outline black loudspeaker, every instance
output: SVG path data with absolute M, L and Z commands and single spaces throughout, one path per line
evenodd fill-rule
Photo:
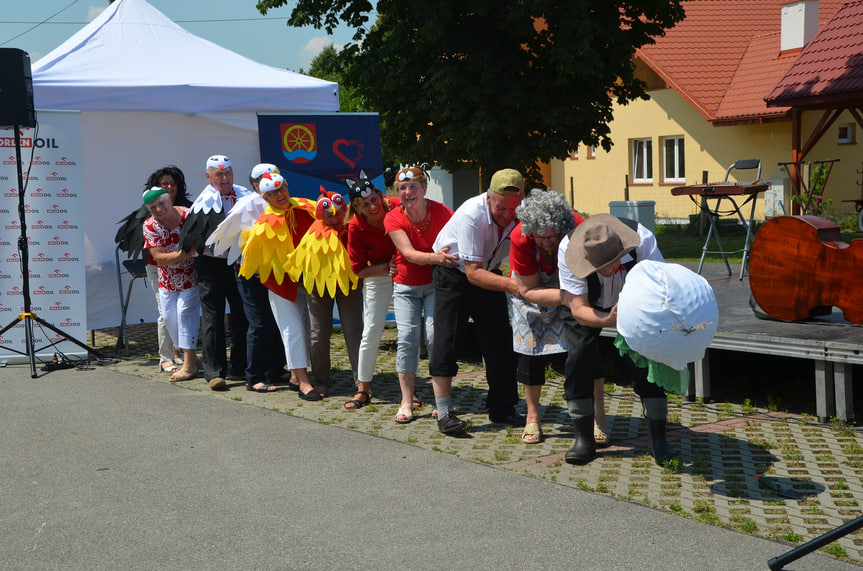
M 0 128 L 19 127 L 36 127 L 36 119 L 33 96 L 32 74 L 29 54 L 22 50 L 14 48 L 0 48 Z

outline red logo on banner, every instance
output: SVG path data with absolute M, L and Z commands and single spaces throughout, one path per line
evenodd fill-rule
M 284 156 L 290 161 L 299 164 L 303 164 L 313 161 L 317 154 L 317 143 L 316 124 L 280 124 L 281 135 L 282 151 Z

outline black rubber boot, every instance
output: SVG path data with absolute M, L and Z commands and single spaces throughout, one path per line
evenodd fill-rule
M 642 401 L 647 428 L 648 438 L 648 452 L 655 460 L 657 464 L 661 466 L 668 460 L 680 454 L 670 446 L 666 439 L 667 415 L 668 411 L 667 398 L 663 397 L 661 398 L 643 398 Z
M 654 419 L 646 418 L 648 441 L 648 452 L 655 460 L 657 464 L 661 466 L 667 461 L 679 455 L 679 452 L 672 448 L 666 439 L 666 427 L 667 421 L 665 418 L 661 419 Z
M 565 457 L 565 461 L 570 464 L 585 464 L 591 461 L 595 457 L 596 451 L 596 445 L 593 433 L 594 419 L 594 414 L 571 420 L 575 434 L 575 440 L 571 449 L 566 452 Z

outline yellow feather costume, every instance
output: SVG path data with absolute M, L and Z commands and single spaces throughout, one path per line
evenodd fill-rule
M 249 280 L 257 272 L 262 284 L 288 299 L 296 299 L 295 287 L 285 283 L 285 263 L 289 256 L 295 249 L 294 241 L 307 228 L 314 215 L 315 203 L 309 199 L 290 197 L 290 209 L 282 210 L 268 205 L 251 229 L 243 233 L 246 238 L 239 275 Z M 297 212 L 297 209 L 306 212 Z M 291 279 L 296 282 L 296 278 Z
M 288 256 L 283 268 L 292 280 L 298 281 L 302 273 L 304 287 L 310 292 L 315 288 L 321 297 L 326 289 L 330 297 L 335 297 L 337 288 L 345 295 L 358 286 L 358 278 L 352 270 L 347 250 L 336 231 L 321 220 L 316 220 L 311 226 L 294 250 Z

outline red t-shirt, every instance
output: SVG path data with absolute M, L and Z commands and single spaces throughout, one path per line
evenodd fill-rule
M 522 224 L 519 222 L 511 234 L 510 238 L 511 242 L 509 257 L 511 270 L 521 276 L 530 276 L 538 273 L 541 260 L 538 254 L 536 242 L 531 235 L 524 235 L 522 232 Z M 557 262 L 555 258 L 553 263 L 547 267 L 543 265 L 543 270 L 547 275 L 551 275 L 557 268 Z M 572 212 L 575 219 L 576 225 L 580 224 L 585 220 L 578 213 Z
M 396 252 L 395 246 L 384 231 L 380 230 L 369 224 L 361 214 L 357 214 L 350 221 L 348 227 L 347 248 L 351 263 L 351 269 L 357 274 L 368 266 L 389 261 Z M 398 208 L 400 204 L 400 197 L 386 197 L 392 209 Z
M 157 248 L 164 248 L 166 253 L 171 253 L 179 250 L 179 238 L 180 230 L 187 217 L 189 209 L 185 207 L 177 207 L 181 214 L 181 222 L 175 229 L 168 229 L 152 216 L 146 219 L 143 225 L 144 249 Z M 171 292 L 179 292 L 196 286 L 195 275 L 195 262 L 194 257 L 189 257 L 178 263 L 168 266 L 157 265 L 160 289 Z
M 414 249 L 423 252 L 433 252 L 433 245 L 436 237 L 453 213 L 446 205 L 432 200 L 428 200 L 428 207 L 430 218 L 428 228 L 419 233 L 416 225 L 410 221 L 402 208 L 395 208 L 387 214 L 384 223 L 387 234 L 398 229 L 405 232 Z M 418 265 L 407 261 L 397 249 L 396 254 L 396 263 L 398 272 L 394 279 L 396 283 L 412 286 L 431 284 L 433 265 Z

